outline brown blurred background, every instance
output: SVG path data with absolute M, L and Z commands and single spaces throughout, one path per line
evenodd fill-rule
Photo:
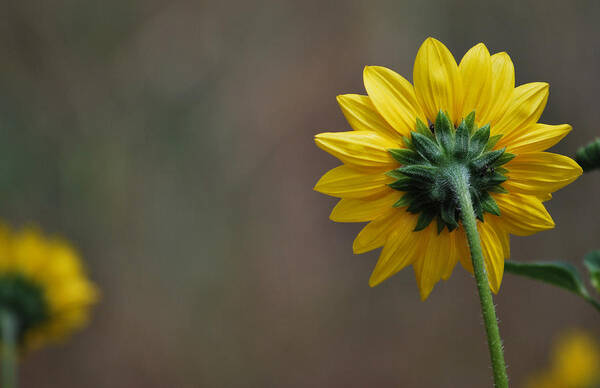
M 336 200 L 311 191 L 318 178 L 338 162 L 314 146 L 312 138 L 319 131 L 349 130 L 335 101 L 336 94 L 363 93 L 362 66 L 376 64 L 391 67 L 410 80 L 417 48 L 428 35 L 442 40 L 459 59 L 468 48 L 482 40 L 492 52 L 507 51 L 515 62 L 517 82 L 546 81 L 551 84 L 551 95 L 542 122 L 572 124 L 575 130 L 554 150 L 571 156 L 580 145 L 599 135 L 600 55 L 600 1 L 453 1 L 441 2 L 373 1 L 363 2 L 263 1 L 209 2 L 120 0 L 56 1 L 3 1 L 0 16 L 0 217 L 15 226 L 36 222 L 48 232 L 67 236 L 79 247 L 104 295 L 90 326 L 63 345 L 42 350 L 25 359 L 22 370 L 22 387 L 491 387 L 491 374 L 473 279 L 460 266 L 449 281 L 438 284 L 428 301 L 422 303 L 410 268 L 373 290 L 366 284 L 379 252 L 354 257 L 350 245 L 361 224 L 334 224 L 327 217 Z M 546 364 L 552 339 L 565 328 L 580 327 L 599 335 L 600 315 L 584 302 L 562 290 L 507 274 L 496 299 L 511 380 L 518 387 L 525 377 Z M 529 238 L 511 238 L 514 260 L 564 259 L 578 266 L 585 251 L 600 246 L 600 174 L 588 174 L 557 194 L 548 205 L 558 228 Z

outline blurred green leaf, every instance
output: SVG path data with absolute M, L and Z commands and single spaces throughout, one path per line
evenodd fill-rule
M 513 261 L 507 261 L 505 264 L 505 270 L 511 273 L 543 281 L 566 289 L 580 295 L 587 295 L 586 289 L 576 268 L 570 264 L 558 261 L 552 262 L 521 263 Z
M 590 281 L 597 291 L 600 292 L 600 250 L 596 250 L 588 253 L 584 256 L 584 264 L 588 270 L 590 274 Z
M 568 290 L 580 296 L 593 305 L 600 312 L 600 303 L 589 296 L 579 273 L 575 267 L 569 263 L 558 261 L 546 262 L 523 263 L 512 261 L 505 261 L 505 271 L 513 274 L 522 276 L 548 283 Z

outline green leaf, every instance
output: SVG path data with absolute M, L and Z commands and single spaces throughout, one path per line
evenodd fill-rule
M 589 272 L 590 274 L 590 281 L 594 288 L 600 293 L 600 250 L 596 250 L 588 253 L 584 256 L 584 264 Z
M 548 283 L 566 289 L 583 298 L 592 305 L 600 312 L 600 303 L 594 299 L 590 297 L 586 289 L 576 268 L 572 265 L 568 263 L 559 261 L 546 262 L 523 263 L 512 261 L 505 261 L 505 272 L 526 277 Z
M 494 166 L 500 166 L 507 163 L 514 158 L 517 155 L 506 152 L 505 152 L 495 161 Z
M 523 263 L 512 261 L 505 261 L 505 269 L 507 272 L 527 277 L 549 283 L 568 290 L 585 298 L 588 294 L 577 270 L 574 266 L 568 263 L 559 261 L 547 262 Z

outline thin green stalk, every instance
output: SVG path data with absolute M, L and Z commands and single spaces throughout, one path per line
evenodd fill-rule
M 17 318 L 12 312 L 5 310 L 0 310 L 0 327 L 2 346 L 2 388 L 13 388 L 17 387 Z
M 508 382 L 501 338 L 499 332 L 498 324 L 491 292 L 489 286 L 485 267 L 480 238 L 477 227 L 475 214 L 469 189 L 468 172 L 458 170 L 456 175 L 452 179 L 461 210 L 461 215 L 463 226 L 465 230 L 471 255 L 477 287 L 480 299 L 481 309 L 485 327 L 494 376 L 494 384 L 496 388 L 508 388 Z

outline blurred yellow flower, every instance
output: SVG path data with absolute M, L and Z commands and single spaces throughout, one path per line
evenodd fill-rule
M 0 309 L 13 315 L 17 322 L 19 343 L 22 350 L 29 350 L 40 346 L 48 342 L 59 340 L 86 324 L 91 306 L 97 301 L 98 291 L 85 274 L 79 255 L 69 243 L 60 239 L 44 237 L 37 229 L 29 228 L 15 233 L 5 226 L 0 226 Z
M 557 341 L 553 350 L 550 368 L 532 377 L 525 386 L 528 388 L 595 388 L 600 387 L 600 350 L 598 342 L 586 332 L 577 330 L 566 333 Z
M 429 37 L 418 50 L 413 73 L 414 86 L 400 75 L 385 67 L 367 66 L 364 71 L 364 83 L 368 95 L 351 94 L 338 96 L 338 102 L 353 131 L 320 133 L 314 138 L 317 146 L 338 158 L 344 164 L 327 172 L 316 184 L 315 191 L 341 198 L 329 217 L 336 222 L 370 222 L 354 240 L 353 253 L 362 253 L 384 246 L 368 284 L 375 286 L 409 265 L 413 266 L 422 299 L 426 299 L 438 281 L 449 278 L 458 261 L 469 271 L 473 271 L 457 198 L 451 181 L 458 171 L 469 179 L 469 189 L 475 211 L 490 288 L 498 293 L 503 276 L 504 262 L 509 256 L 509 233 L 522 236 L 553 228 L 555 224 L 542 203 L 551 198 L 551 193 L 570 183 L 582 173 L 581 167 L 568 157 L 543 151 L 560 141 L 571 129 L 569 124 L 550 125 L 537 123 L 547 102 L 549 85 L 542 82 L 529 83 L 516 87 L 513 63 L 506 52 L 491 54 L 482 42 L 470 49 L 458 64 L 448 49 L 439 41 Z

